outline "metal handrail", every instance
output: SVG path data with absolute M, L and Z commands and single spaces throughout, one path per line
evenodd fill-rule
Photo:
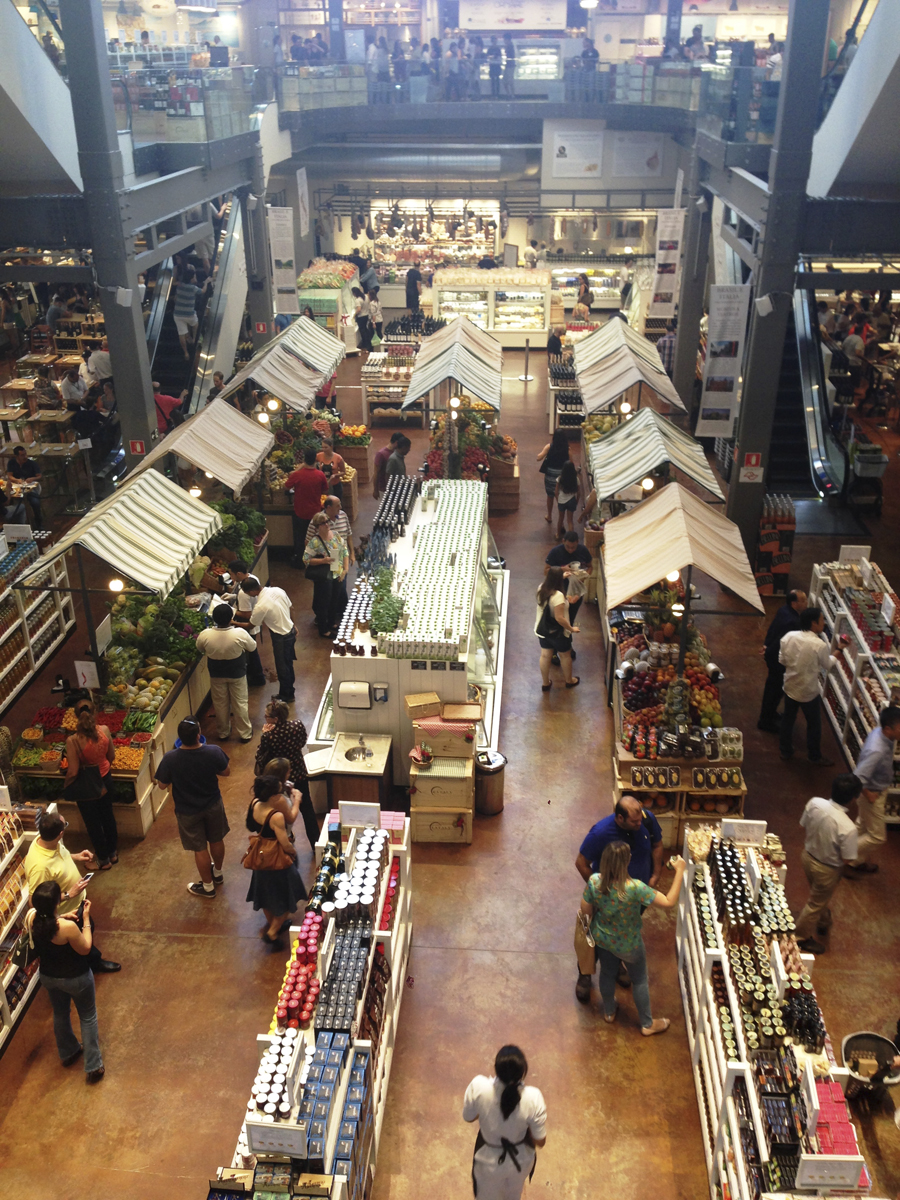
M 814 289 L 796 289 L 794 295 L 794 315 L 804 414 L 812 478 L 820 494 L 845 498 L 850 474 L 848 452 L 833 433 L 827 408 L 827 390 L 816 311 L 816 300 Z
M 161 264 L 157 275 L 146 333 L 148 353 L 151 372 L 163 327 L 174 278 L 173 260 L 169 258 Z
M 228 277 L 231 254 L 243 254 L 243 246 L 239 234 L 242 222 L 241 209 L 236 196 L 232 196 L 230 209 L 216 248 L 216 263 L 219 267 L 212 295 L 207 303 L 198 329 L 197 344 L 189 390 L 188 413 L 193 414 L 203 407 L 206 395 L 212 385 L 213 366 L 216 348 L 229 296 L 224 285 Z M 231 371 L 225 371 L 227 377 Z

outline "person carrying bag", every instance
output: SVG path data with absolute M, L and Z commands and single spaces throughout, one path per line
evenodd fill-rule
M 247 811 L 246 824 L 251 836 L 247 852 L 242 860 L 245 868 L 253 872 L 246 900 L 252 903 L 255 911 L 263 910 L 267 923 L 260 936 L 268 944 L 273 944 L 288 925 L 290 915 L 296 911 L 299 902 L 308 897 L 297 867 L 292 835 L 288 831 L 283 812 L 272 803 L 282 792 L 281 779 L 266 775 L 254 779 L 252 800 Z
M 97 725 L 94 705 L 90 699 L 82 699 L 75 704 L 77 730 L 66 741 L 67 772 L 64 783 L 63 795 L 65 800 L 76 803 L 97 856 L 100 870 L 108 870 L 118 862 L 117 842 L 118 836 L 117 826 L 106 781 L 114 759 L 113 741 L 108 727 Z

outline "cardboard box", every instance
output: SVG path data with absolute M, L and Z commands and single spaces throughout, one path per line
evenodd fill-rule
M 412 842 L 436 842 L 466 844 L 472 844 L 473 814 L 471 809 L 459 810 L 444 808 L 435 809 L 411 809 L 411 819 Z
M 440 761 L 435 761 L 429 768 L 421 769 L 413 763 L 410 767 L 410 808 L 457 808 L 472 809 L 474 802 L 474 763 L 472 759 L 443 760 L 465 765 L 456 768 L 452 775 L 446 767 L 442 773 Z
M 474 758 L 476 738 L 474 724 L 469 725 L 470 737 L 460 737 L 454 732 L 433 733 L 429 730 L 422 727 L 419 722 L 414 720 L 413 728 L 416 744 L 426 743 L 435 758 Z
M 414 720 L 421 717 L 440 716 L 441 712 L 441 703 L 440 698 L 436 692 L 428 692 L 424 693 L 410 694 L 404 697 L 404 704 L 407 715 Z

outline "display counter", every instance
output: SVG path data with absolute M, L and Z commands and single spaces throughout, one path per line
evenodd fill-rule
M 500 268 L 493 270 L 450 270 L 436 272 L 433 285 L 434 315 L 446 321 L 463 315 L 481 329 L 494 333 L 503 346 L 524 347 L 526 338 L 533 347 L 545 347 L 550 321 L 550 277 L 548 272 Z
M 837 1061 L 816 995 L 813 972 L 814 956 L 800 953 L 784 888 L 784 855 L 779 839 L 766 831 L 765 822 L 724 819 L 713 826 L 697 825 L 682 840 L 687 866 L 677 904 L 676 940 L 679 978 L 711 1196 L 742 1200 L 794 1191 L 821 1196 L 868 1192 L 872 1185 L 844 1096 L 851 1071 Z
M 50 563 L 45 573 L 36 579 L 25 592 L 11 586 L 22 571 L 39 558 L 37 542 L 22 542 L 0 562 L 0 711 L 9 706 L 53 655 L 75 626 L 73 598 L 65 591 L 49 591 L 57 588 L 68 589 L 69 583 L 65 560 Z
M 284 1194 L 320 1195 L 345 1200 L 364 1195 L 376 1171 L 412 937 L 410 850 L 410 822 L 403 814 L 371 808 L 369 829 L 354 823 L 346 805 L 328 819 L 316 849 L 319 882 L 303 918 L 290 930 L 291 948 L 269 1030 L 257 1037 L 261 1065 L 253 1082 L 232 1165 L 217 1172 L 220 1177 L 238 1177 L 248 1193 L 270 1194 L 273 1187 Z M 336 875 L 351 881 L 368 877 L 372 883 L 371 900 L 348 907 Z
M 851 770 L 855 769 L 865 738 L 878 726 L 880 713 L 888 704 L 900 702 L 900 634 L 897 623 L 900 616 L 898 597 L 878 567 L 863 556 L 855 562 L 837 562 L 814 565 L 809 590 L 809 604 L 821 607 L 826 619 L 825 636 L 829 638 L 836 662 L 819 681 L 825 711 Z M 894 753 L 894 786 L 887 791 L 886 820 L 889 825 L 900 825 L 900 758 Z
M 392 340 L 383 344 L 383 349 L 379 352 L 370 353 L 361 371 L 362 411 L 364 424 L 368 426 L 375 420 L 387 420 L 393 423 L 414 420 L 424 428 L 429 415 L 429 398 L 425 397 L 405 410 L 402 409 L 420 342 L 400 342 Z
M 595 264 L 575 262 L 549 266 L 554 296 L 559 295 L 565 308 L 571 310 L 575 305 L 579 289 L 579 274 L 586 274 L 593 294 L 592 309 L 616 311 L 620 308 L 621 293 L 619 279 L 622 263 Z
M 409 753 L 415 743 L 412 721 L 405 711 L 404 696 L 434 691 L 445 704 L 480 698 L 485 712 L 476 729 L 476 750 L 498 748 L 510 575 L 503 567 L 487 522 L 487 486 L 463 480 L 427 483 L 423 492 L 413 500 L 404 534 L 389 543 L 405 613 L 406 631 L 393 634 L 375 633 L 366 612 L 371 603 L 371 583 L 363 565 L 350 598 L 352 612 L 356 600 L 361 616 L 346 616 L 331 656 L 331 673 L 312 725 L 310 750 L 321 749 L 331 744 L 338 733 L 389 734 L 393 739 L 393 782 L 405 786 L 409 777 Z M 429 606 L 452 590 L 459 595 L 454 608 L 453 637 L 446 641 L 444 624 L 431 637 L 426 630 L 433 610 L 435 620 L 448 620 Z M 467 511 L 467 517 L 454 525 L 446 522 L 453 511 Z M 467 510 L 453 508 L 465 493 L 473 502 Z M 421 591 L 415 582 L 417 562 L 422 569 Z
M 37 837 L 36 831 L 28 831 L 14 812 L 0 809 L 0 948 L 0 1025 L 0 1052 L 13 1035 L 18 1023 L 39 983 L 38 962 L 34 962 L 26 969 L 17 968 L 10 960 L 11 952 L 22 926 L 22 919 L 28 907 L 29 894 L 23 862 L 31 842 Z
M 383 306 L 405 308 L 405 274 L 415 259 L 427 282 L 432 270 L 450 264 L 475 267 L 481 257 L 495 254 L 500 211 L 499 201 L 486 200 L 431 201 L 411 199 L 387 206 L 372 204 L 369 213 L 370 226 L 375 233 L 374 264 L 381 285 L 380 298 Z M 397 288 L 399 303 L 389 304 L 387 288 Z

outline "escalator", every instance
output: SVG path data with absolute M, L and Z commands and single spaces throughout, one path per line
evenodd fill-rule
M 187 407 L 191 414 L 204 406 L 216 371 L 221 371 L 226 379 L 233 373 L 235 357 L 244 319 L 247 295 L 247 279 L 241 208 L 237 201 L 232 201 L 215 253 L 218 270 L 214 289 L 198 326 L 198 347 Z
M 816 312 L 815 291 L 796 289 L 786 335 L 777 395 L 766 482 L 768 492 L 788 494 L 796 499 L 833 496 L 843 496 L 847 471 L 847 452 L 832 431 L 827 391 Z

